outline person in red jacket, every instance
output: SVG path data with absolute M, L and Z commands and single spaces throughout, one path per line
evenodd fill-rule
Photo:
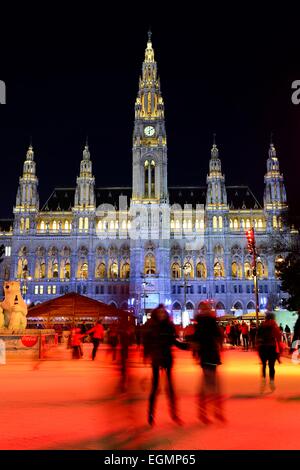
M 93 361 L 95 359 L 97 351 L 98 348 L 101 340 L 103 340 L 104 336 L 104 329 L 102 325 L 102 321 L 100 320 L 98 320 L 94 327 L 87 331 L 86 334 L 87 335 L 93 333 L 93 337 L 92 340 L 93 344 L 92 359 Z
M 246 322 L 244 320 L 241 325 L 241 330 L 243 341 L 243 348 L 248 351 L 249 343 L 249 328 Z
M 84 336 L 81 332 L 80 328 L 73 328 L 70 335 L 71 339 L 70 341 L 72 349 L 72 358 L 75 359 L 80 359 L 82 356 L 81 342 L 81 338 Z

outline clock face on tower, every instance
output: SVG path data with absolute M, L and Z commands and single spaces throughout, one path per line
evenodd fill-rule
M 144 132 L 145 136 L 150 137 L 154 135 L 155 133 L 155 128 L 152 126 L 147 126 L 144 128 Z

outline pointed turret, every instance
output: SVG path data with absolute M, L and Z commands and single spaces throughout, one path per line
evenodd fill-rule
M 264 200 L 264 208 L 266 213 L 269 229 L 270 227 L 277 228 L 281 228 L 283 225 L 282 217 L 286 212 L 288 208 L 287 203 L 287 199 L 283 176 L 280 172 L 279 163 L 272 137 L 271 138 L 268 154 L 267 165 L 267 172 L 264 178 L 265 183 Z
M 216 136 L 214 133 L 213 138 L 213 144 L 211 150 L 211 156 L 209 164 L 209 173 L 207 177 L 207 186 L 206 208 L 209 210 L 215 210 L 224 209 L 227 205 L 227 197 L 225 185 L 225 178 L 222 174 L 221 163 L 219 156 L 219 152 L 218 148 L 216 144 Z
M 23 232 L 34 228 L 35 220 L 35 216 L 39 209 L 38 180 L 36 174 L 36 164 L 34 160 L 34 153 L 32 145 L 31 143 L 26 153 L 26 157 L 23 166 L 23 173 L 19 180 L 19 185 L 16 198 L 16 205 L 14 209 L 16 230 Z
M 153 201 L 166 201 L 168 198 L 167 181 L 167 155 L 166 134 L 164 118 L 164 104 L 160 88 L 160 82 L 157 72 L 157 64 L 155 60 L 151 37 L 151 33 L 149 31 L 144 61 L 142 67 L 142 73 L 139 80 L 139 88 L 135 104 L 135 120 L 133 136 L 133 200 L 140 201 L 150 200 Z
M 77 179 L 77 185 L 75 193 L 75 198 L 74 205 L 76 210 L 80 210 L 84 209 L 93 210 L 95 209 L 95 195 L 94 193 L 95 179 L 92 173 L 92 163 L 89 150 L 88 141 L 86 141 L 80 166 L 80 175 Z

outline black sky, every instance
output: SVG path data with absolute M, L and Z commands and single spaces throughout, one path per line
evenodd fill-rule
M 208 10 L 198 3 L 198 12 L 187 3 L 180 9 L 173 5 L 162 13 L 160 4 L 152 2 L 141 6 L 123 6 L 122 10 L 114 3 L 109 9 L 87 3 L 65 9 L 40 3 L 40 9 L 15 6 L 15 12 L 7 12 L 1 32 L 1 58 L 0 79 L 5 80 L 7 89 L 7 104 L 0 107 L 0 138 L 1 172 L 0 217 L 10 217 L 24 158 L 31 134 L 36 157 L 41 203 L 45 200 L 55 186 L 75 186 L 85 138 L 88 133 L 97 186 L 131 185 L 131 142 L 134 114 L 134 104 L 149 26 L 153 33 L 152 39 L 159 70 L 166 109 L 169 185 L 205 185 L 213 131 L 217 133 L 217 139 L 227 184 L 249 184 L 258 197 L 262 198 L 269 140 L 272 130 L 287 188 L 288 198 L 293 214 L 299 214 L 299 179 L 300 105 L 296 106 L 291 103 L 291 82 L 300 78 L 299 27 L 296 13 L 281 6 L 280 10 L 249 7 L 244 2 L 239 9 L 212 5 Z

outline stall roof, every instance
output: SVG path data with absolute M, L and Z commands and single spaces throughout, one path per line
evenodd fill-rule
M 106 317 L 117 317 L 129 313 L 115 307 L 76 293 L 69 293 L 62 296 L 60 296 L 29 308 L 27 319 L 47 316 L 48 317 L 57 317 L 57 316 L 74 318 L 75 317 L 94 317 L 95 321 L 99 317 L 103 318 Z

